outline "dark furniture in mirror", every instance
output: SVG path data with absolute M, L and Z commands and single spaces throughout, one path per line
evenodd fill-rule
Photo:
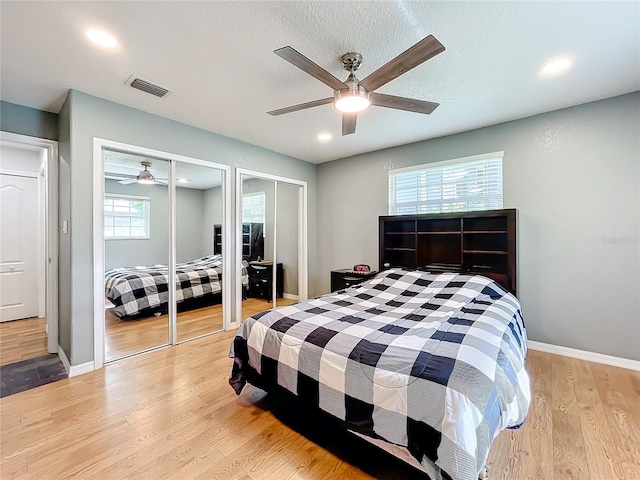
M 249 274 L 249 297 L 266 299 L 268 302 L 272 302 L 273 292 L 273 262 L 269 261 L 265 262 L 255 262 L 249 262 L 248 276 Z M 283 264 L 278 262 L 276 272 L 276 294 L 278 298 L 283 298 Z

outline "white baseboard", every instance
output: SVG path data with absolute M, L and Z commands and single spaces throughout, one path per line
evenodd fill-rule
M 633 370 L 640 371 L 640 361 L 618 357 L 592 352 L 561 346 L 532 341 L 528 341 L 527 344 L 530 349 L 579 359 L 594 362 Z
M 84 363 L 79 365 L 71 365 L 63 349 L 58 345 L 58 355 L 64 366 L 69 378 L 93 371 L 95 370 L 95 365 L 93 361 Z
M 285 293 L 283 293 L 283 298 L 288 299 L 294 300 L 298 301 L 300 296 L 291 294 Z

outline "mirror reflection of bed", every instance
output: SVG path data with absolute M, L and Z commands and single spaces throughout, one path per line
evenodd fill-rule
M 134 155 L 105 151 L 105 287 L 106 297 L 105 320 L 105 361 L 110 361 L 170 343 L 169 292 L 170 207 L 168 183 L 170 163 L 159 159 L 147 159 Z M 218 229 L 220 243 L 223 212 L 221 172 L 215 168 L 175 162 L 176 274 L 176 329 L 178 342 L 223 330 L 222 297 L 222 253 L 220 247 L 216 247 L 216 225 Z M 137 177 L 143 167 L 142 160 L 150 163 L 147 169 L 154 177 L 154 183 L 140 184 Z
M 298 228 L 299 186 L 256 176 L 241 174 L 242 188 L 241 196 L 242 208 L 242 258 L 246 263 L 246 274 L 247 285 L 243 287 L 242 319 L 269 309 L 296 303 L 298 299 Z

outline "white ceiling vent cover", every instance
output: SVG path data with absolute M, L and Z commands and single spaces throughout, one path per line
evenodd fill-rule
M 136 75 L 132 75 L 126 80 L 125 84 L 142 91 L 161 98 L 165 97 L 170 91 L 168 89 L 145 80 L 135 76 Z

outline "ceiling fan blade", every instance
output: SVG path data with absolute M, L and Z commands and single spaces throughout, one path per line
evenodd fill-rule
M 274 53 L 327 85 L 335 90 L 349 87 L 337 78 L 289 46 L 274 50 Z
M 425 114 L 430 114 L 440 105 L 437 103 L 431 102 L 377 93 L 371 93 L 370 99 L 372 105 L 408 111 Z
M 356 129 L 357 113 L 342 113 L 342 134 L 343 136 L 355 133 Z
M 318 100 L 295 105 L 272 111 L 266 112 L 271 115 L 275 116 L 293 112 L 317 106 L 328 104 L 334 101 L 333 97 Z
M 132 184 L 137 182 L 137 179 L 135 178 L 129 178 L 131 179 L 127 179 L 118 181 L 118 183 L 125 185 Z
M 384 85 L 392 80 L 433 57 L 445 50 L 445 48 L 434 36 L 430 35 L 425 38 L 411 47 L 377 70 L 358 83 L 363 87 L 370 92 Z

